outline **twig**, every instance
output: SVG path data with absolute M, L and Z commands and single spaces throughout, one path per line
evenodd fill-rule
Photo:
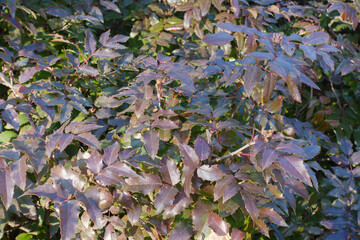
M 215 159 L 215 160 L 213 161 L 218 162 L 227 158 L 232 157 L 239 154 L 244 150 L 249 147 L 255 144 L 255 143 L 256 142 L 252 141 L 242 147 L 235 151 L 225 155 L 221 157 Z

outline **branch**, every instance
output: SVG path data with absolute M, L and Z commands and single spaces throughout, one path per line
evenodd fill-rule
M 252 141 L 242 147 L 235 151 L 225 155 L 221 157 L 215 159 L 215 162 L 218 162 L 222 160 L 227 158 L 232 157 L 239 154 L 244 150 L 249 147 L 255 144 L 255 143 L 256 142 Z

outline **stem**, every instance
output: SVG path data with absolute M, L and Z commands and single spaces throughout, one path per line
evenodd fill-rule
M 242 147 L 235 151 L 218 158 L 217 158 L 213 161 L 217 162 L 221 162 L 220 161 L 230 157 L 232 157 L 239 154 L 245 150 L 247 148 L 255 144 L 255 143 L 256 142 L 252 141 L 248 143 Z

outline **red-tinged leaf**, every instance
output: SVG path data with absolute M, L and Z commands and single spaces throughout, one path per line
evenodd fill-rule
M 5 169 L 5 170 L 0 171 L 0 196 L 3 203 L 6 209 L 8 209 L 10 206 L 13 198 L 14 192 L 15 182 L 12 177 L 9 169 Z
M 96 48 L 96 41 L 92 33 L 88 30 L 86 33 L 85 44 L 85 49 L 89 54 L 93 54 L 95 52 Z
M 73 134 L 69 134 L 65 133 L 67 134 L 61 134 L 61 136 L 59 140 L 59 148 L 60 152 L 64 151 L 67 146 L 73 141 L 74 136 Z
M 167 219 L 175 216 L 179 214 L 185 209 L 192 203 L 192 200 L 186 196 L 187 195 L 183 192 L 181 192 L 175 197 L 173 205 L 169 206 L 165 208 L 163 214 L 162 214 L 164 219 Z
M 149 173 L 145 173 L 140 176 L 136 177 L 132 177 L 125 180 L 127 184 L 126 186 L 123 186 L 123 189 L 132 192 L 141 192 L 146 195 L 148 195 L 161 186 L 162 184 L 160 177 L 157 175 Z
M 101 220 L 102 212 L 99 206 L 100 198 L 100 192 L 98 188 L 94 187 L 93 187 L 89 189 L 87 189 L 84 194 L 84 192 L 80 192 L 76 193 L 76 199 L 84 204 L 86 208 L 86 210 L 88 214 L 94 223 L 95 224 L 95 228 L 101 228 L 103 224 Z
M 306 155 L 305 151 L 299 146 L 292 141 L 287 143 L 285 142 L 281 142 L 276 148 L 277 151 L 281 151 L 285 152 L 290 153 L 301 155 Z
M 235 18 L 238 18 L 240 14 L 241 10 L 239 3 L 239 0 L 231 0 L 231 5 L 235 11 L 234 10 L 234 14 Z
M 272 223 L 274 223 L 280 226 L 287 227 L 289 227 L 288 226 L 285 221 L 274 209 L 267 207 L 261 207 L 259 213 L 261 218 L 267 218 Z
M 103 166 L 102 159 L 100 154 L 97 150 L 93 150 L 91 153 L 91 155 L 86 159 L 85 160 L 87 166 L 89 170 L 93 173 L 99 173 Z
M 0 151 L 0 157 L 2 157 L 12 160 L 16 161 L 17 160 L 20 158 L 20 151 L 18 151 L 14 149 L 3 149 L 1 150 Z
M 155 159 L 157 153 L 159 148 L 159 135 L 158 131 L 152 130 L 148 130 L 150 131 L 145 131 L 143 134 L 143 141 L 146 149 L 148 153 L 152 159 Z
M 119 155 L 120 148 L 120 144 L 116 141 L 106 149 L 103 156 L 103 160 L 105 163 L 105 164 L 109 165 L 115 162 L 117 159 Z
M 194 175 L 195 171 L 195 169 L 186 165 L 184 165 L 183 168 L 183 173 L 184 181 L 183 185 L 186 196 L 190 198 L 190 194 L 194 192 L 195 191 L 192 185 L 192 179 Z
M 157 120 L 153 121 L 152 125 L 153 127 L 157 127 L 165 130 L 171 129 L 175 129 L 179 128 L 173 121 L 166 119 L 155 119 Z
M 18 21 L 9 14 L 5 13 L 2 13 L 1 16 L 3 16 L 7 22 L 8 22 L 12 25 L 17 28 L 23 33 L 24 33 L 24 30 Z M 19 54 L 21 52 L 20 50 Z
M 227 185 L 231 183 L 231 182 L 235 180 L 234 176 L 232 175 L 226 175 L 226 177 L 218 181 L 217 180 L 215 184 L 214 197 L 214 201 L 216 201 L 223 196 L 225 190 Z
M 201 167 L 197 169 L 197 175 L 202 179 L 206 181 L 216 181 L 220 179 L 225 176 L 225 174 L 222 170 L 221 171 L 217 165 L 202 165 Z
M 267 226 L 263 220 L 261 219 L 257 219 L 255 224 L 257 229 L 263 234 L 268 237 L 270 238 L 269 234 L 269 230 Z
M 112 172 L 118 175 L 118 176 L 125 177 L 137 177 L 138 175 L 131 167 L 124 163 L 120 162 L 117 162 L 113 164 L 109 166 L 108 165 L 108 169 Z
M 13 18 L 15 18 L 15 14 L 16 10 L 17 0 L 8 0 L 8 2 L 7 6 L 9 10 L 10 14 Z
M 193 234 L 193 232 L 191 228 L 188 224 L 181 222 L 179 222 L 174 229 L 170 232 L 168 240 L 186 240 L 190 239 Z
M 109 39 L 110 35 L 110 30 L 107 31 L 101 34 L 99 41 L 102 45 L 105 45 Z
M 240 189 L 240 187 L 238 183 L 233 182 L 229 184 L 225 187 L 225 188 L 222 201 L 224 203 L 230 199 L 238 193 Z
M 107 8 L 107 9 L 115 11 L 119 13 L 121 13 L 120 9 L 119 8 L 116 4 L 111 1 L 100 0 L 100 4 Z
M 35 74 L 44 69 L 45 69 L 45 66 L 34 66 L 36 67 L 32 67 L 27 69 L 23 72 L 21 73 L 19 77 L 19 81 L 20 83 L 24 83 L 31 79 Z
M 208 159 L 209 155 L 210 155 L 210 151 L 211 151 L 206 139 L 204 137 L 200 136 L 198 136 L 194 144 L 195 150 L 199 157 L 201 161 Z
M 79 67 L 79 72 L 80 72 L 86 75 L 95 76 L 99 75 L 99 73 L 95 68 L 88 66 L 90 65 L 84 64 L 83 66 Z
M 225 221 L 215 213 L 213 212 L 211 212 L 208 217 L 207 222 L 210 228 L 219 236 L 226 236 L 229 232 L 229 226 L 227 222 Z
M 312 186 L 311 179 L 307 171 L 303 161 L 298 156 L 294 155 L 289 155 L 291 156 L 280 156 L 279 158 L 282 168 L 292 176 L 298 179 L 306 184 L 310 186 Z
M 193 18 L 193 12 L 192 10 L 188 10 L 184 15 L 184 20 L 183 25 L 184 23 L 184 28 L 187 29 L 190 27 L 192 18 Z
M 189 146 L 190 145 L 184 144 L 180 144 L 179 147 L 181 155 L 184 157 L 183 160 L 184 164 L 193 169 L 196 169 L 200 164 L 200 160 L 194 149 Z
M 340 52 L 340 50 L 334 46 L 333 45 L 325 44 L 323 45 L 322 45 L 318 47 L 317 46 L 317 50 L 323 51 L 326 52 Z
M 105 168 L 94 178 L 99 181 L 104 185 L 126 185 L 124 179 L 115 173 L 111 171 L 107 168 Z
M 61 203 L 59 208 L 60 216 L 60 223 L 61 239 L 64 240 L 71 240 L 75 232 L 78 222 L 78 220 L 80 212 L 80 207 L 78 202 L 74 200 L 68 200 L 70 201 L 65 201 Z
M 252 52 L 248 54 L 248 55 L 261 60 L 267 60 L 275 58 L 273 57 L 275 56 L 271 53 L 267 52 Z
M 106 228 L 105 227 L 104 240 L 117 240 L 117 236 L 114 228 L 112 224 L 108 224 Z
M 246 237 L 246 233 L 238 229 L 234 228 L 232 230 L 231 236 L 231 240 L 241 240 L 245 238 Z
M 101 150 L 100 142 L 99 141 L 96 136 L 88 132 L 89 133 L 82 133 L 76 136 L 74 136 L 74 139 L 79 141 L 91 147 L 95 148 L 99 150 Z
M 196 3 L 198 3 L 201 13 L 201 15 L 202 17 L 206 15 L 209 11 L 211 4 L 211 0 L 200 0 Z
M 92 55 L 99 58 L 100 59 L 107 59 L 105 58 L 111 59 L 115 58 L 120 56 L 121 55 L 113 50 L 109 49 L 101 49 L 97 51 Z
M 297 85 L 293 79 L 290 74 L 286 77 L 286 82 L 290 92 L 293 99 L 298 102 L 301 103 L 301 95 L 299 89 Z
M 253 220 L 253 222 L 256 222 L 258 220 L 259 214 L 259 209 L 256 204 L 256 200 L 254 195 L 251 194 L 246 191 L 242 190 L 243 191 L 240 191 L 242 197 L 245 204 L 245 207 L 248 212 Z
M 19 131 L 20 128 L 18 116 L 14 108 L 10 107 L 12 108 L 5 109 L 2 113 L 2 118 L 9 124 L 17 131 Z
M 320 90 L 320 89 L 313 81 L 308 78 L 305 74 L 301 73 L 299 77 L 300 81 L 305 84 L 309 86 L 318 90 Z
M 315 32 L 309 35 L 309 36 L 304 38 L 303 41 L 304 44 L 318 45 L 319 44 L 327 43 L 329 40 L 330 39 L 328 34 L 325 32 Z
M 220 31 L 222 32 L 220 32 L 213 34 L 208 34 L 201 40 L 204 42 L 210 45 L 224 45 L 230 43 L 234 38 L 235 37 L 226 32 Z
M 162 180 L 174 186 L 175 185 L 180 181 L 180 172 L 175 161 L 171 159 L 167 156 L 164 156 L 161 161 L 161 166 L 160 170 L 162 174 Z
M 42 98 L 38 97 L 37 96 L 34 100 L 34 103 L 39 106 L 40 106 L 41 110 L 48 114 L 52 121 L 54 121 L 55 113 L 55 112 L 54 108 L 48 105 L 47 104 Z
M 334 65 L 335 65 L 334 61 L 328 53 L 321 51 L 317 51 L 317 54 L 321 55 L 326 65 L 333 71 L 334 71 Z
M 212 209 L 212 204 L 209 202 L 200 200 L 200 202 L 199 200 L 194 208 L 192 215 L 192 219 L 194 230 L 195 230 L 197 235 L 201 234 L 202 231 L 206 222 L 207 222 L 208 216 L 210 212 Z
M 262 168 L 263 170 L 270 166 L 276 159 L 277 161 L 278 155 L 279 157 L 279 152 L 274 149 L 271 147 L 267 147 L 263 153 L 262 166 Z
M 284 51 L 285 52 L 290 56 L 292 56 L 294 53 L 296 49 L 296 47 L 294 43 L 284 38 L 283 38 L 281 42 L 281 47 Z
M 66 193 L 62 187 L 58 184 L 54 185 L 55 184 L 44 184 L 29 190 L 24 193 L 24 195 L 36 195 L 39 197 L 46 197 L 50 198 L 53 202 L 62 202 L 67 200 L 68 198 L 68 193 Z
M 56 133 L 51 135 L 50 135 L 48 140 L 46 142 L 45 150 L 45 154 L 49 157 L 50 157 L 52 152 L 55 150 L 56 146 L 57 146 L 62 134 Z
M 13 162 L 12 161 L 11 168 L 11 173 L 12 177 L 17 185 L 23 190 L 25 190 L 26 184 L 26 177 L 27 167 L 26 162 L 27 156 L 25 155 L 20 158 L 20 159 Z
M 270 99 L 277 82 L 276 77 L 276 75 L 268 72 L 267 71 L 264 78 L 263 89 L 263 103 L 266 104 Z
M 260 66 L 256 65 L 248 65 L 250 66 L 246 66 L 245 70 L 244 81 L 245 79 L 244 88 L 245 92 L 249 95 L 250 97 L 253 91 L 253 87 L 261 80 L 262 71 L 263 72 Z
M 164 209 L 165 208 L 172 205 L 175 197 L 178 192 L 178 191 L 175 187 L 167 185 L 164 185 L 159 191 L 156 196 L 154 203 L 154 207 L 156 208 L 156 213 L 161 213 Z
M 135 225 L 139 220 L 141 215 L 142 209 L 140 205 L 139 204 L 135 204 L 133 209 L 127 209 L 128 217 L 129 221 L 131 225 Z
M 311 45 L 300 45 L 299 48 L 304 51 L 305 56 L 309 58 L 310 60 L 315 61 L 317 56 L 316 57 L 316 52 L 317 52 L 315 48 Z

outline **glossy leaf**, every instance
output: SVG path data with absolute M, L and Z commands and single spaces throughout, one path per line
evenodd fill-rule
M 164 185 L 159 191 L 156 196 L 154 203 L 154 207 L 156 208 L 156 212 L 159 213 L 161 213 L 164 209 L 165 208 L 173 204 L 174 199 L 178 191 L 175 187 L 167 185 Z
M 255 196 L 251 194 L 246 191 L 242 190 L 240 193 L 242 197 L 245 204 L 245 207 L 248 212 L 253 220 L 253 222 L 256 222 L 258 220 L 259 214 L 259 209 L 256 204 Z
M 224 45 L 230 43 L 234 38 L 235 37 L 225 32 L 217 32 L 219 33 L 212 34 L 208 34 L 201 40 L 204 42 L 211 45 Z
M 210 228 L 219 236 L 226 236 L 229 232 L 229 226 L 227 222 L 225 221 L 215 213 L 213 212 L 211 212 L 208 217 L 207 222 Z
M 88 30 L 86 33 L 85 43 L 85 47 L 86 51 L 90 54 L 93 54 L 95 52 L 96 48 L 96 41 L 92 33 Z
M 294 155 L 290 155 L 292 156 L 281 156 L 279 157 L 279 161 L 284 170 L 288 172 L 290 175 L 295 177 L 306 184 L 310 186 L 312 186 L 312 185 L 309 174 L 308 173 L 302 160 L 298 157 Z
M 263 170 L 270 166 L 279 156 L 279 152 L 273 148 L 272 147 L 267 147 L 263 153 L 262 164 L 262 168 Z
M 119 13 L 121 13 L 121 12 L 118 6 L 114 3 L 110 1 L 100 0 L 100 4 L 107 8 L 107 9 L 115 11 Z
M 180 181 L 180 172 L 175 161 L 166 156 L 161 160 L 161 166 L 160 170 L 162 174 L 163 180 L 168 183 L 174 186 L 175 185 Z
M 204 201 L 199 201 L 195 206 L 193 211 L 192 214 L 192 220 L 194 228 L 194 230 L 198 233 L 196 234 L 201 234 L 203 228 L 206 222 L 207 222 L 208 216 L 212 208 L 212 204 L 208 202 Z
M 18 116 L 14 108 L 8 108 L 3 111 L 1 115 L 4 120 L 12 126 L 13 126 L 16 131 L 19 131 L 20 128 Z
M 119 155 L 120 148 L 120 144 L 116 141 L 108 147 L 105 151 L 103 157 L 103 161 L 104 159 L 105 164 L 109 165 L 115 162 L 117 159 Z
M 123 187 L 126 190 L 133 192 L 142 192 L 142 193 L 147 195 L 154 191 L 154 190 L 159 188 L 162 184 L 160 177 L 157 175 L 149 173 L 144 173 L 143 175 L 136 177 L 132 177 L 125 180 L 125 181 L 127 185 Z
M 201 167 L 197 169 L 197 175 L 202 179 L 206 181 L 216 181 L 220 179 L 225 176 L 225 173 L 221 170 L 215 165 L 202 165 Z
M 101 218 L 102 212 L 99 206 L 100 197 L 100 193 L 99 190 L 95 187 L 88 189 L 84 192 L 78 192 L 76 195 L 76 199 L 81 202 L 86 206 L 86 210 L 88 214 L 94 223 L 96 228 L 97 228 L 101 227 L 102 223 L 101 222 Z
M 157 131 L 153 130 L 150 130 L 143 133 L 143 141 L 146 149 L 152 159 L 155 159 L 156 156 L 159 148 L 159 134 Z
M 13 198 L 14 192 L 15 182 L 12 177 L 11 174 L 10 170 L 6 169 L 0 171 L 0 196 L 3 203 L 6 209 L 8 209 L 10 206 Z
M 34 66 L 36 67 L 32 67 L 27 69 L 23 72 L 21 73 L 19 77 L 19 81 L 20 83 L 24 83 L 28 81 L 33 78 L 34 75 L 40 71 L 45 69 L 45 67 L 43 66 Z
M 245 72 L 244 79 L 245 81 L 244 86 L 245 92 L 249 95 L 247 96 L 251 96 L 252 92 L 253 92 L 253 88 L 261 79 L 260 80 L 262 73 L 261 67 L 260 67 L 257 65 L 250 65 L 245 68 Z
M 207 160 L 210 155 L 210 149 L 209 145 L 204 137 L 200 136 L 198 136 L 194 144 L 195 150 L 201 161 Z
M 297 85 L 293 79 L 289 74 L 286 78 L 286 82 L 290 92 L 293 99 L 298 102 L 301 103 L 301 95 L 299 89 Z
M 171 232 L 170 232 L 168 240 L 187 240 L 191 238 L 193 232 L 192 231 L 191 227 L 185 223 L 181 222 L 179 222 Z
M 80 208 L 78 202 L 74 200 L 69 200 L 61 203 L 59 208 L 60 216 L 60 221 L 61 239 L 64 240 L 68 240 L 72 239 L 72 238 L 75 233 L 76 228 L 78 223 L 78 217 L 80 212 Z

